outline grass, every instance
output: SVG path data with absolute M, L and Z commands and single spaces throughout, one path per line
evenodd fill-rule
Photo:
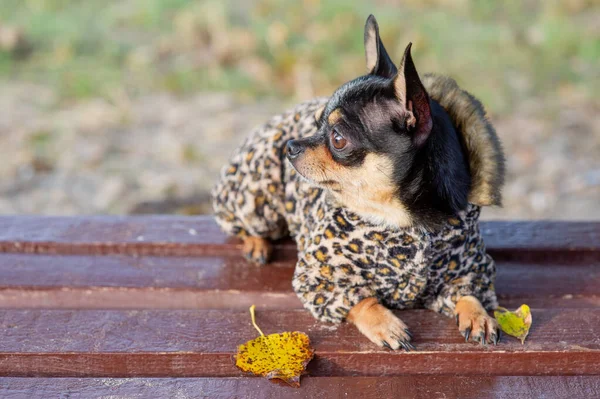
M 204 90 L 230 91 L 247 98 L 271 96 L 287 99 L 330 94 L 338 85 L 363 73 L 365 67 L 362 43 L 362 28 L 368 13 L 374 13 L 378 18 L 384 43 L 392 56 L 398 59 L 408 41 L 414 42 L 413 55 L 420 71 L 435 71 L 453 76 L 497 113 L 510 112 L 524 99 L 533 98 L 549 102 L 560 96 L 573 94 L 591 101 L 600 101 L 600 42 L 595 22 L 600 15 L 600 8 L 591 1 L 521 1 L 467 0 L 452 2 L 440 0 L 419 0 L 365 2 L 304 0 L 199 0 L 1 0 L 0 5 L 0 25 L 20 28 L 33 49 L 27 57 L 19 57 L 10 49 L 0 49 L 0 78 L 38 82 L 53 87 L 63 102 L 98 96 L 110 98 L 115 92 L 123 90 L 132 95 L 159 90 L 185 95 Z

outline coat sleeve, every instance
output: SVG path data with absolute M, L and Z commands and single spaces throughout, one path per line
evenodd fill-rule
M 491 256 L 487 254 L 484 242 L 481 236 L 478 219 L 481 208 L 471 205 L 465 217 L 460 220 L 459 234 L 455 238 L 462 244 L 453 247 L 450 251 L 441 254 L 434 259 L 429 267 L 431 276 L 435 275 L 430 282 L 431 287 L 437 287 L 436 292 L 428 296 L 425 305 L 428 308 L 451 317 L 454 313 L 455 304 L 461 297 L 471 295 L 479 299 L 486 310 L 495 309 L 498 305 L 495 290 L 495 280 L 496 270 L 495 263 Z
M 378 281 L 373 272 L 377 261 L 377 252 L 370 248 L 366 248 L 361 244 L 364 233 L 363 229 L 358 228 L 343 209 L 329 209 L 326 202 L 321 202 L 315 210 L 315 218 L 323 217 L 323 221 L 305 226 L 296 238 L 299 254 L 292 285 L 304 306 L 319 320 L 328 322 L 339 323 L 343 321 L 352 307 L 365 298 L 376 296 Z

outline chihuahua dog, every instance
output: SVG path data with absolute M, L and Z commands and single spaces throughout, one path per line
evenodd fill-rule
M 485 249 L 478 223 L 481 206 L 500 205 L 504 173 L 504 159 L 500 143 L 479 101 L 462 89 L 450 78 L 434 75 L 419 76 L 408 45 L 398 66 L 392 62 L 381 40 L 376 19 L 371 15 L 367 20 L 364 34 L 367 74 L 342 85 L 330 98 L 309 101 L 273 119 L 254 131 L 225 168 L 213 194 L 216 219 L 224 231 L 243 240 L 243 251 L 248 259 L 259 264 L 267 263 L 271 253 L 271 241 L 291 234 L 298 246 L 298 259 L 292 285 L 305 307 L 320 320 L 337 323 L 348 320 L 375 344 L 392 349 L 415 349 L 409 329 L 391 309 L 428 308 L 456 318 L 459 330 L 465 338 L 482 343 L 497 343 L 500 335 L 497 323 L 486 311 L 498 306 L 494 289 L 495 265 Z

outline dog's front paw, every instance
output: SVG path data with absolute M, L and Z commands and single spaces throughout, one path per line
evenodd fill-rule
M 477 298 L 470 296 L 464 296 L 456 304 L 455 312 L 457 324 L 460 332 L 465 338 L 466 343 L 470 339 L 483 345 L 487 343 L 497 345 L 500 339 L 500 330 L 497 321 L 487 313 Z
M 378 303 L 375 298 L 367 298 L 352 308 L 348 316 L 348 320 L 355 324 L 359 331 L 367 337 L 371 341 L 379 346 L 395 350 L 402 348 L 407 351 L 417 349 L 410 343 L 412 335 L 405 324 L 388 309 Z
M 242 249 L 244 256 L 248 261 L 262 266 L 268 263 L 272 252 L 272 247 L 271 242 L 267 239 L 261 237 L 251 236 L 244 239 L 243 245 L 243 249 Z

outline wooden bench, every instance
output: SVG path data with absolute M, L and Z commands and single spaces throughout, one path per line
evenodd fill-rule
M 407 397 L 600 397 L 600 223 L 534 222 L 488 222 L 481 224 L 488 249 L 498 262 L 497 290 L 500 304 L 511 309 L 525 302 L 532 307 L 534 323 L 525 345 L 507 336 L 496 348 L 465 343 L 452 320 L 426 310 L 401 311 L 403 320 L 411 327 L 418 352 L 391 352 L 374 346 L 349 325 L 333 326 L 316 322 L 292 292 L 290 283 L 295 259 L 295 245 L 290 241 L 277 243 L 274 264 L 261 268 L 247 264 L 240 254 L 240 243 L 226 238 L 209 217 L 147 216 L 139 217 L 0 217 L 0 397 L 16 398 L 120 396 L 171 397 L 176 392 L 183 397 L 383 397 L 387 395 Z M 294 330 L 307 332 L 317 352 L 299 389 L 278 386 L 262 379 L 243 376 L 232 360 L 238 345 L 257 336 L 247 312 L 251 304 L 257 304 L 257 321 L 265 333 Z

